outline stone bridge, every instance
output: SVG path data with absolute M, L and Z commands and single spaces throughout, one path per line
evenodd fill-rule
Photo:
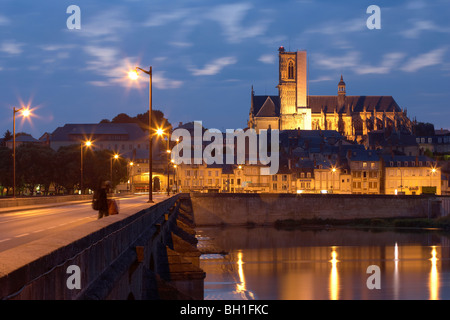
M 118 300 L 135 299 L 203 299 L 203 282 L 206 274 L 199 267 L 200 252 L 197 250 L 192 206 L 188 195 L 179 194 L 132 215 L 116 215 L 77 227 L 58 235 L 41 239 L 19 247 L 0 253 L 0 299 L 5 300 L 13 299 L 22 300 L 103 300 L 114 299 Z

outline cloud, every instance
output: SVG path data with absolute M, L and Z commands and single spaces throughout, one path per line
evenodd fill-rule
M 218 73 L 225 67 L 229 65 L 235 64 L 238 60 L 234 57 L 223 57 L 215 60 L 208 64 L 207 64 L 201 69 L 194 68 L 190 68 L 190 70 L 194 76 L 214 75 Z
M 243 23 L 247 14 L 253 7 L 250 3 L 236 3 L 234 4 L 220 5 L 210 10 L 206 15 L 207 18 L 217 22 L 221 25 L 224 34 L 228 42 L 233 43 L 237 43 L 250 38 L 263 35 L 268 28 L 270 22 L 268 19 L 264 19 L 257 21 L 252 25 L 248 26 L 244 26 Z
M 308 82 L 311 83 L 313 83 L 325 81 L 337 80 L 335 79 L 330 78 L 332 77 L 326 76 L 321 76 L 321 77 L 314 79 L 309 80 Z
M 422 32 L 426 31 L 431 32 L 446 33 L 450 33 L 450 28 L 442 27 L 436 25 L 433 21 L 425 20 L 415 20 L 412 27 L 411 27 L 406 30 L 400 32 L 400 34 L 407 38 L 411 39 L 418 38 Z
M 10 24 L 10 19 L 5 16 L 0 14 L 0 26 L 6 26 Z
M 425 53 L 413 58 L 410 58 L 401 69 L 402 71 L 409 72 L 415 72 L 423 68 L 431 66 L 440 64 L 444 62 L 444 55 L 447 50 L 446 48 L 439 48 L 426 53 Z
M 359 32 L 366 29 L 366 20 L 359 18 L 356 19 L 354 19 L 342 22 L 343 21 L 330 21 L 318 27 L 315 27 L 305 30 L 306 35 L 309 33 L 312 34 L 333 35 L 340 34 L 356 32 Z
M 192 47 L 193 45 L 193 43 L 181 41 L 173 41 L 169 42 L 170 45 L 176 47 L 181 48 L 185 48 Z
M 395 68 L 399 63 L 405 56 L 405 53 L 395 52 L 393 53 L 384 54 L 382 63 L 378 66 L 371 66 L 365 65 L 355 68 L 355 72 L 358 74 L 387 74 L 391 72 L 393 68 Z
M 129 81 L 127 77 L 127 73 L 131 65 L 136 65 L 136 63 L 129 63 L 129 61 L 138 61 L 134 58 L 122 59 L 119 49 L 112 47 L 105 47 L 90 45 L 84 47 L 84 51 L 92 58 L 87 63 L 87 69 L 105 78 L 101 80 L 88 81 L 89 84 L 102 87 L 119 85 L 124 87 L 129 86 Z M 180 87 L 183 83 L 182 81 L 170 79 L 164 76 L 164 71 L 153 73 L 152 82 L 157 89 L 171 89 Z M 148 82 L 148 78 L 141 77 L 142 81 Z
M 382 57 L 381 63 L 378 65 L 369 65 L 361 61 L 361 53 L 358 51 L 351 51 L 344 55 L 337 57 L 331 57 L 320 54 L 316 54 L 313 60 L 319 67 L 326 69 L 342 71 L 344 69 L 350 70 L 359 75 L 368 74 L 388 74 L 397 68 L 405 58 L 407 54 L 400 52 L 393 52 L 385 54 Z
M 148 20 L 143 23 L 143 26 L 150 27 L 158 27 L 173 23 L 184 19 L 185 18 L 190 16 L 191 12 L 191 10 L 182 8 L 177 10 L 166 13 L 159 12 L 151 16 Z
M 81 29 L 77 31 L 77 34 L 93 39 L 97 41 L 120 41 L 120 35 L 129 30 L 132 26 L 131 21 L 125 18 L 124 14 L 124 10 L 121 8 L 113 8 L 102 12 L 93 16 L 93 19 L 87 22 L 83 22 Z
M 45 51 L 57 51 L 71 49 L 75 47 L 75 45 L 71 44 L 62 45 L 56 44 L 52 44 L 48 45 L 44 45 L 40 46 L 41 49 Z
M 178 88 L 182 86 L 183 82 L 179 80 L 174 80 L 166 78 L 164 75 L 165 72 L 158 72 L 153 74 L 153 76 L 152 81 L 156 88 L 161 89 L 173 89 Z
M 23 52 L 22 48 L 23 44 L 12 40 L 7 40 L 0 44 L 0 52 L 2 52 L 6 53 L 10 55 L 17 55 Z
M 228 43 L 239 43 L 248 39 L 264 35 L 268 28 L 272 20 L 264 17 L 268 17 L 267 10 L 262 10 L 258 11 L 261 18 L 257 20 L 248 18 L 249 13 L 256 11 L 251 3 L 243 2 L 245 3 L 238 3 L 219 5 L 211 7 L 210 5 L 185 8 L 178 8 L 174 9 L 170 7 L 171 12 L 157 12 L 151 15 L 142 25 L 146 27 L 172 27 L 177 24 L 179 29 L 176 34 L 177 40 L 170 42 L 169 44 L 180 47 L 184 47 L 191 46 L 191 43 L 179 39 L 186 39 L 188 33 L 192 32 L 193 27 L 212 21 L 216 23 L 221 27 L 222 33 Z M 250 24 L 244 22 L 251 20 L 255 21 Z
M 276 60 L 276 55 L 272 54 L 266 54 L 261 56 L 259 56 L 261 57 L 257 60 L 263 63 L 269 64 L 273 64 Z
M 313 61 L 320 67 L 327 69 L 336 70 L 340 70 L 343 68 L 354 68 L 358 66 L 358 62 L 360 59 L 360 53 L 355 51 L 350 51 L 345 56 L 333 57 L 329 57 L 319 53 L 313 56 Z

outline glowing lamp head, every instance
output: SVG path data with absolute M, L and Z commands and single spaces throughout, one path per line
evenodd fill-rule
M 433 174 L 436 172 L 436 168 L 432 168 L 431 171 Z
M 25 109 L 22 111 L 22 115 L 25 117 L 26 117 L 30 116 L 31 112 L 29 109 Z
M 156 132 L 157 134 L 157 135 L 161 136 L 165 133 L 164 132 L 161 128 L 158 128 Z
M 118 159 L 119 157 L 119 155 L 115 154 L 114 157 L 114 159 Z
M 85 144 L 85 146 L 90 147 L 92 144 L 92 142 L 90 141 L 86 141 Z
M 136 70 L 132 70 L 128 72 L 128 77 L 132 80 L 137 80 L 139 76 L 137 71 Z

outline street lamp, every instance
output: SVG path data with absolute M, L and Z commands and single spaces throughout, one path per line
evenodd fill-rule
M 139 70 L 149 75 L 149 198 L 148 203 L 152 203 L 154 202 L 152 196 L 153 187 L 152 180 L 152 135 L 151 131 L 152 121 L 152 67 L 150 66 L 148 71 L 145 70 L 138 67 L 128 73 L 129 78 L 132 80 L 137 80 L 139 75 L 138 74 Z
M 169 166 L 171 162 L 169 160 L 171 152 L 170 147 L 170 132 L 166 133 L 163 132 L 165 131 L 161 128 L 158 128 L 157 131 L 156 130 L 158 136 L 161 136 L 166 135 L 167 137 L 167 147 L 166 151 L 167 155 L 167 195 L 170 196 L 169 183 Z
M 432 167 L 430 171 L 431 175 L 430 173 L 430 187 L 432 187 L 432 177 L 436 172 L 437 171 L 435 167 Z
M 15 119 L 16 115 L 19 111 L 23 111 L 21 113 L 23 117 L 27 117 L 31 115 L 31 113 L 29 109 L 24 107 L 17 109 L 13 106 L 13 197 L 15 200 L 16 194 L 16 190 L 15 192 L 16 186 L 16 165 L 15 146 L 15 139 L 16 135 L 15 130 Z
M 333 193 L 334 177 L 335 179 L 334 175 L 337 171 L 336 167 L 333 166 L 331 170 L 332 175 L 331 176 L 331 193 Z
M 110 179 L 112 184 L 113 182 L 113 159 L 116 160 L 120 157 L 119 156 L 118 154 L 114 154 L 110 159 Z
M 174 169 L 173 174 L 174 183 L 175 187 L 175 193 L 179 192 L 178 191 L 178 184 L 177 169 L 177 165 L 175 164 L 175 160 L 173 159 L 172 158 L 171 162 Z
M 128 178 L 128 182 L 130 185 L 130 189 L 131 193 L 133 193 L 133 167 L 134 163 L 133 162 L 129 162 L 129 170 L 130 170 L 129 172 L 127 167 Z M 131 184 L 130 184 L 130 180 L 131 180 Z M 130 173 L 131 170 L 131 175 Z
M 85 147 L 90 147 L 92 144 L 92 142 L 88 140 L 89 141 L 82 142 L 80 143 L 81 161 L 81 166 L 80 170 L 81 174 L 80 183 L 80 193 L 83 194 L 83 143 Z

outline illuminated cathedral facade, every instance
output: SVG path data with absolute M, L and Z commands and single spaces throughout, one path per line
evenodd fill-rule
M 353 96 L 347 95 L 345 83 L 342 76 L 337 87 L 337 95 L 329 96 L 308 96 L 307 61 L 307 51 L 286 52 L 283 47 L 279 47 L 279 69 L 278 96 L 261 96 L 255 95 L 252 87 L 248 126 L 259 132 L 260 129 L 268 129 L 291 130 L 297 129 L 306 130 L 336 130 L 349 140 L 362 141 L 370 131 L 387 129 L 407 132 L 411 132 L 413 123 L 407 118 L 407 111 L 400 108 L 392 96 Z

